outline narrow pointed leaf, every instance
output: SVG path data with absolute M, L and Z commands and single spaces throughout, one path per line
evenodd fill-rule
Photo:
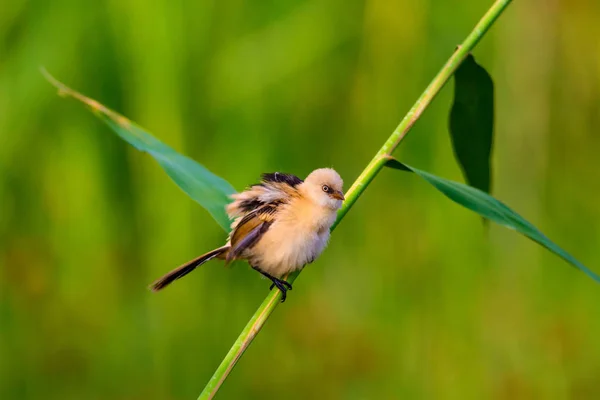
M 488 193 L 491 191 L 491 155 L 493 143 L 494 109 L 494 87 L 492 79 L 485 69 L 476 62 L 470 53 L 454 74 L 454 101 L 450 112 L 449 127 L 454 153 L 468 184 Z
M 551 251 L 598 282 L 600 282 L 600 277 L 552 241 L 533 225 L 503 203 L 479 189 L 442 178 L 402 163 L 390 157 L 385 166 L 392 168 L 412 171 L 429 183 L 451 200 L 465 207 L 490 220 L 506 227 L 517 231 Z
M 229 196 L 235 192 L 234 188 L 225 180 L 211 172 L 200 164 L 189 158 L 180 154 L 160 141 L 137 125 L 123 116 L 109 109 L 98 102 L 71 89 L 55 79 L 43 69 L 44 76 L 59 90 L 59 95 L 71 97 L 83 103 L 90 108 L 92 112 L 107 124 L 119 136 L 140 151 L 148 153 L 156 160 L 169 176 L 184 192 L 208 211 L 224 230 L 228 231 L 230 222 L 225 211 L 225 206 L 230 200 Z

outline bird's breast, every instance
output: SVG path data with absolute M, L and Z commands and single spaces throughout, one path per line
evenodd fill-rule
M 335 211 L 332 217 L 326 218 L 308 218 L 312 216 L 306 214 L 306 210 L 301 210 L 304 214 L 299 216 L 296 209 L 288 213 L 286 209 L 282 214 L 277 216 L 275 221 L 268 230 L 252 249 L 251 263 L 269 274 L 280 277 L 290 272 L 300 269 L 305 265 L 313 261 L 320 255 L 327 245 L 330 234 L 330 227 L 335 219 Z

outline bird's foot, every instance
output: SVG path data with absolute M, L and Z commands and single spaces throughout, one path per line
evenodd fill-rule
M 284 280 L 275 278 L 278 282 L 285 286 L 287 290 L 291 290 L 293 289 L 291 284 L 288 282 Z M 272 290 L 276 285 L 274 280 L 269 289 Z
M 270 291 L 271 290 L 275 287 L 277 287 L 282 293 L 282 295 L 281 302 L 285 302 L 287 296 L 287 292 L 288 290 L 292 290 L 292 285 L 288 282 L 287 281 L 272 277 L 270 277 L 273 283 L 270 287 Z
M 281 291 L 282 295 L 281 302 L 285 302 L 287 295 L 287 291 L 292 289 L 292 284 L 282 279 L 277 278 L 255 267 L 252 267 L 273 282 L 272 283 L 269 289 L 272 290 L 275 286 Z

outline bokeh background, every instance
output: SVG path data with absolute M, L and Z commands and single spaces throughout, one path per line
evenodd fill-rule
M 44 1 L 2 0 L 0 16 L 0 399 L 195 399 L 267 291 L 268 283 L 242 263 L 228 270 L 212 263 L 157 295 L 149 292 L 146 285 L 169 269 L 221 243 L 226 236 L 208 214 L 179 190 L 149 156 L 136 152 L 78 103 L 59 98 L 37 69 L 43 65 L 60 80 L 131 118 L 174 148 L 194 158 L 241 189 L 265 171 L 287 171 L 303 176 L 316 167 L 333 166 L 343 175 L 348 188 L 444 62 L 492 2 L 476 0 L 368 1 L 180 1 L 176 0 Z M 279 307 L 223 386 L 218 399 L 418 399 L 600 399 L 600 287 L 584 275 L 516 233 L 492 225 L 487 233 L 477 216 L 453 204 L 413 175 L 383 170 L 335 232 L 327 252 L 301 275 L 286 303 Z M 600 134 L 600 3 L 595 0 L 536 0 L 513 3 L 473 53 L 496 82 L 496 141 L 494 153 L 494 193 L 596 272 L 600 272 Z M 397 153 L 401 160 L 451 179 L 462 180 L 451 150 L 446 121 L 453 93 L 451 82 L 423 115 Z

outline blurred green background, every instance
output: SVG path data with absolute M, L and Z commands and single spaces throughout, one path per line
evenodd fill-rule
M 165 1 L 116 0 L 88 2 L 70 0 L 40 1 L 2 0 L 0 15 L 0 399 L 195 399 L 267 291 L 269 284 L 243 264 L 227 269 L 212 263 L 157 295 L 149 292 L 146 285 L 164 272 L 221 243 L 226 236 L 208 214 L 179 190 L 149 156 L 136 152 L 76 102 L 61 99 L 37 70 L 42 64 L 60 80 L 133 119 L 174 148 L 194 158 L 241 189 L 267 171 L 285 171 L 304 176 L 316 167 L 329 166 L 339 170 L 348 188 L 444 62 L 492 2 L 479 0 L 369 1 Z M 486 234 L 478 217 L 450 202 L 415 176 L 390 170 L 381 173 L 337 229 L 327 251 L 301 275 L 286 303 L 276 311 L 224 385 L 218 399 L 396 399 L 591 399 L 600 398 L 600 287 L 582 273 L 515 233 L 493 225 Z M 494 153 L 494 195 L 513 207 L 596 272 L 600 272 L 600 173 L 598 157 L 600 150 L 600 3 L 596 0 L 515 1 L 477 48 L 474 55 L 494 77 L 496 85 L 496 143 Z M 453 89 L 450 83 L 426 112 L 397 153 L 402 160 L 450 179 L 462 180 L 452 154 L 446 125 Z

